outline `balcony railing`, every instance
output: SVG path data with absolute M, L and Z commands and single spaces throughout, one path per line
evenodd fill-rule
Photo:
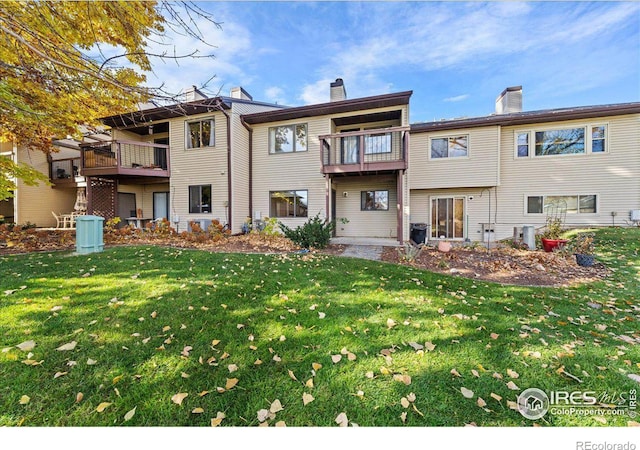
M 81 158 L 67 158 L 55 160 L 51 160 L 49 164 L 49 179 L 55 184 L 72 184 L 78 182 L 77 177 L 81 176 L 79 171 L 81 164 Z
M 166 177 L 170 176 L 169 157 L 169 145 L 130 141 L 112 141 L 108 142 L 90 144 L 82 146 L 82 152 L 81 173 L 86 176 L 115 175 Z
M 322 167 L 323 173 L 345 173 L 386 171 L 407 169 L 407 163 L 406 158 L 408 146 L 408 135 L 409 127 L 392 127 L 381 129 L 349 132 L 320 136 Z

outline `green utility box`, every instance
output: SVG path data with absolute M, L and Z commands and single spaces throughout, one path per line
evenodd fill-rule
M 99 216 L 87 215 L 76 217 L 76 252 L 79 254 L 85 254 L 97 252 L 102 252 L 104 248 L 103 237 L 103 226 L 104 218 Z

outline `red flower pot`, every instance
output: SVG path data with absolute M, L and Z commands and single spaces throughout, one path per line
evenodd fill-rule
M 552 252 L 554 249 L 559 248 L 568 242 L 568 240 L 562 239 L 550 239 L 542 238 L 541 240 L 543 248 L 545 252 Z

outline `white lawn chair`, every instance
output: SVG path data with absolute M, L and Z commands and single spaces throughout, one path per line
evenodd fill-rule
M 52 210 L 52 214 L 56 220 L 56 228 L 67 228 L 69 224 L 69 217 L 66 215 L 58 215 L 54 212 Z

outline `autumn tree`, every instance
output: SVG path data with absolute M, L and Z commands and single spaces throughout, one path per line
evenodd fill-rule
M 4 1 L 0 2 L 0 142 L 13 142 L 20 146 L 46 152 L 54 151 L 52 139 L 79 135 L 78 125 L 97 125 L 99 118 L 136 109 L 138 104 L 153 99 L 168 99 L 175 95 L 159 87 L 145 87 L 145 72 L 151 71 L 153 59 L 176 59 L 194 57 L 210 57 L 190 50 L 172 48 L 168 36 L 172 33 L 183 33 L 204 43 L 203 35 L 198 25 L 204 23 L 219 26 L 210 15 L 193 3 L 144 1 Z M 10 197 L 14 187 L 13 176 L 34 184 L 43 177 L 27 166 L 17 166 L 8 158 L 0 157 L 0 200 Z M 167 45 L 166 51 L 153 54 L 148 50 L 151 43 Z

